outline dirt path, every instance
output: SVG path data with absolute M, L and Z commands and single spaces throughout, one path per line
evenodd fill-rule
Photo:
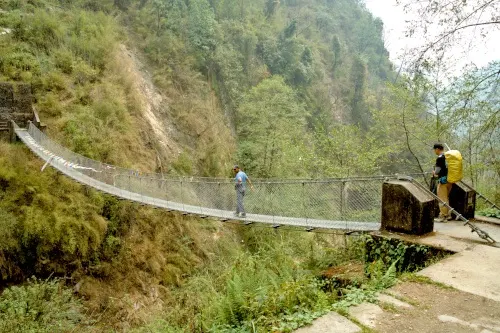
M 490 299 L 457 290 L 424 283 L 404 282 L 392 288 L 387 292 L 413 305 L 411 308 L 396 307 L 386 308 L 381 315 L 377 316 L 375 328 L 376 332 L 444 332 L 456 333 L 467 332 L 500 332 L 500 303 Z

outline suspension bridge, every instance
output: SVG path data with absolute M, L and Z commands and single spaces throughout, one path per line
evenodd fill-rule
M 245 224 L 260 223 L 277 228 L 284 226 L 299 227 L 309 231 L 317 229 L 340 230 L 344 232 L 363 232 L 379 230 L 381 214 L 382 184 L 387 177 L 383 176 L 317 180 L 252 180 L 255 189 L 245 197 L 246 217 L 242 218 L 234 215 L 236 201 L 233 179 L 181 177 L 165 177 L 157 173 L 146 174 L 93 160 L 71 151 L 51 139 L 30 122 L 27 128 L 21 128 L 12 121 L 14 131 L 18 138 L 33 152 L 46 163 L 43 168 L 50 165 L 62 173 L 80 183 L 119 198 L 158 208 L 206 217 L 218 218 L 224 221 L 235 220 Z

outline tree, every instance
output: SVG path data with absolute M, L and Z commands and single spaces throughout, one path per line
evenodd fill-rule
M 452 84 L 448 90 L 443 103 L 443 117 L 446 122 L 453 125 L 451 130 L 454 135 L 453 145 L 462 151 L 466 162 L 466 169 L 468 177 L 474 186 L 483 182 L 493 184 L 500 181 L 500 101 L 499 95 L 500 89 L 500 74 L 497 70 L 498 63 L 493 62 L 488 67 L 479 69 L 473 68 L 465 73 L 463 77 Z
M 249 172 L 259 177 L 273 177 L 290 175 L 289 170 L 294 169 L 294 165 L 300 163 L 299 158 L 290 147 L 299 147 L 304 145 L 305 130 L 304 109 L 293 91 L 280 76 L 274 76 L 263 81 L 251 90 L 244 98 L 238 111 L 237 132 L 240 144 L 238 150 L 239 160 Z
M 319 131 L 315 133 L 315 148 L 314 153 L 317 157 L 313 159 L 313 166 L 311 169 L 314 177 L 344 177 L 357 176 L 367 174 L 375 174 L 380 168 L 381 157 L 385 153 L 385 149 L 378 149 L 377 142 L 371 139 L 357 125 L 337 124 L 327 131 Z
M 465 158 L 468 178 L 473 184 L 482 188 L 487 183 L 490 187 L 499 182 L 498 163 L 494 162 L 498 159 L 498 118 L 499 102 L 495 97 L 498 93 L 498 80 L 500 73 L 500 61 L 493 62 L 483 69 L 478 69 L 473 65 L 464 63 L 459 55 L 465 55 L 472 50 L 479 50 L 493 33 L 498 33 L 500 26 L 500 2 L 493 0 L 478 0 L 474 1 L 452 0 L 444 2 L 437 1 L 419 2 L 405 0 L 401 1 L 407 11 L 418 15 L 418 19 L 409 24 L 407 34 L 411 36 L 425 36 L 427 42 L 420 47 L 413 49 L 410 53 L 410 69 L 413 75 L 426 75 L 432 78 L 432 88 L 428 100 L 429 107 L 436 116 L 436 133 L 439 140 L 446 136 L 455 147 L 461 149 Z M 459 64 L 465 67 L 460 68 L 465 74 L 456 76 Z M 481 177 L 487 174 L 488 180 L 481 184 Z
M 342 63 L 341 56 L 341 45 L 338 36 L 334 36 L 332 42 L 332 49 L 334 56 L 333 64 L 332 66 L 332 70 L 333 74 L 335 74 L 337 67 Z
M 425 36 L 427 41 L 424 45 L 413 50 L 411 63 L 414 71 L 428 70 L 437 64 L 442 66 L 450 65 L 450 52 L 456 53 L 459 45 L 465 51 L 479 46 L 484 42 L 489 34 L 500 29 L 500 2 L 493 0 L 485 0 L 467 1 L 461 0 L 416 2 L 408 0 L 399 0 L 398 3 L 402 4 L 405 10 L 416 15 L 418 19 L 410 23 L 407 30 L 407 36 Z
M 366 86 L 367 69 L 365 64 L 359 57 L 355 57 L 353 61 L 351 72 L 351 81 L 353 85 L 352 89 L 351 106 L 351 118 L 353 123 L 360 125 L 363 129 L 367 129 L 369 122 L 369 116 L 368 111 L 364 102 L 364 97 Z
M 168 8 L 167 1 L 161 0 L 153 0 L 152 3 L 153 10 L 156 20 L 156 34 L 158 37 L 161 33 L 163 29 L 162 28 L 162 22 L 167 13 Z
M 189 40 L 190 43 L 198 53 L 200 59 L 205 66 L 207 66 L 207 60 L 210 58 L 214 51 L 218 42 L 218 24 L 215 18 L 214 12 L 207 0 L 192 0 L 189 4 L 188 30 Z
M 389 85 L 388 92 L 382 102 L 382 108 L 374 110 L 373 119 L 374 124 L 369 135 L 377 138 L 380 147 L 385 147 L 389 153 L 390 158 L 384 162 L 383 169 L 390 173 L 401 173 L 426 172 L 430 170 L 432 157 L 429 153 L 433 141 L 429 141 L 434 129 L 435 116 L 426 112 L 426 106 L 423 101 L 428 92 L 429 86 L 428 81 L 423 78 L 416 79 L 404 76 L 395 84 Z
M 278 9 L 280 5 L 280 0 L 266 0 L 265 9 L 264 11 L 267 18 L 271 18 L 276 12 Z

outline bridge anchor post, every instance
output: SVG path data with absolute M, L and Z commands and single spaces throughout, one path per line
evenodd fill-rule
M 433 196 L 423 190 L 411 182 L 406 180 L 388 180 L 383 183 L 382 196 L 382 204 L 381 229 L 387 231 L 404 233 L 418 235 L 429 233 L 433 231 L 435 210 L 438 203 Z

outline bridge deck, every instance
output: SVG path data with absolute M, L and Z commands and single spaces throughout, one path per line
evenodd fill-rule
M 88 176 L 53 159 L 53 155 L 38 144 L 25 129 L 17 128 L 15 130 L 17 135 L 27 147 L 43 160 L 67 176 L 82 184 L 89 186 L 98 190 L 120 198 L 164 209 L 223 219 L 239 220 L 247 222 L 265 223 L 265 224 L 289 226 L 319 229 L 328 229 L 358 231 L 372 231 L 380 229 L 380 223 L 374 222 L 339 221 L 303 218 L 280 216 L 275 216 L 256 214 L 247 214 L 246 218 L 242 218 L 234 217 L 232 211 L 216 209 L 192 205 L 169 201 L 125 190 L 100 181 Z

